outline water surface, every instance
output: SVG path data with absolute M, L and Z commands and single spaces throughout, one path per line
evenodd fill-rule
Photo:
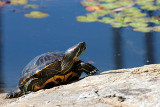
M 16 87 L 20 75 L 22 70 L 27 63 L 36 56 L 43 53 L 47 52 L 60 51 L 64 51 L 70 47 L 82 41 L 85 41 L 87 45 L 87 50 L 79 57 L 86 62 L 90 61 L 94 62 L 94 64 L 99 70 L 99 72 L 115 69 L 136 67 L 141 66 L 147 64 L 156 63 L 160 63 L 160 51 L 159 47 L 160 43 L 160 33 L 150 32 L 152 33 L 145 33 L 137 32 L 133 31 L 131 27 L 125 28 L 113 28 L 109 25 L 96 22 L 92 23 L 81 23 L 76 21 L 76 17 L 80 15 L 85 15 L 86 13 L 85 9 L 81 5 L 79 0 L 54 0 L 49 2 L 45 1 L 41 4 L 47 8 L 40 8 L 41 11 L 46 12 L 50 14 L 50 16 L 45 18 L 39 19 L 33 19 L 24 17 L 24 13 L 31 10 L 20 11 L 22 10 L 18 8 L 24 7 L 22 6 L 15 7 L 11 6 L 7 6 L 3 7 L 2 16 L 2 44 L 2 54 L 1 59 L 2 71 L 4 86 L 7 88 L 11 88 Z M 11 12 L 15 8 L 21 10 L 17 13 Z

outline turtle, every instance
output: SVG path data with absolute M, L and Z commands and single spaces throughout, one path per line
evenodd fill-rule
M 14 90 L 9 92 L 6 96 L 6 98 L 17 98 L 29 93 L 38 91 L 38 90 L 42 89 L 46 89 L 51 88 L 55 86 L 66 84 L 73 81 L 78 80 L 83 72 L 87 74 L 88 76 L 96 74 L 98 70 L 96 67 L 89 63 L 83 61 L 78 58 L 85 50 L 86 48 L 86 44 L 85 42 L 81 42 L 74 46 L 73 46 L 65 51 L 66 52 L 48 52 L 40 55 L 36 57 L 27 64 L 22 71 L 22 73 L 19 79 L 19 82 L 17 88 Z

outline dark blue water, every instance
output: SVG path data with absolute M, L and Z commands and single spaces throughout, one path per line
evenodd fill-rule
M 24 67 L 31 59 L 40 54 L 47 52 L 60 51 L 64 51 L 70 47 L 82 41 L 85 41 L 87 45 L 87 50 L 79 57 L 86 62 L 93 61 L 95 66 L 99 69 L 99 72 L 115 69 L 136 67 L 141 66 L 147 64 L 156 63 L 160 63 L 160 47 L 159 49 L 160 41 L 160 33 L 153 33 L 155 32 L 148 33 L 144 33 L 136 32 L 132 31 L 132 28 L 113 28 L 109 25 L 101 23 L 96 22 L 92 23 L 81 23 L 76 21 L 76 17 L 81 15 L 85 15 L 86 13 L 85 9 L 81 5 L 79 0 L 55 0 L 51 1 L 44 1 L 41 5 L 47 7 L 45 8 L 34 9 L 49 13 L 50 15 L 49 17 L 40 19 L 33 19 L 24 17 L 24 13 L 32 11 L 30 10 L 25 10 L 21 11 L 21 6 L 7 6 L 3 7 L 2 32 L 3 30 L 2 41 L 2 71 L 4 86 L 8 88 L 16 87 L 21 72 Z M 11 12 L 15 8 L 20 10 L 19 13 L 15 13 Z M 38 1 L 35 3 L 41 3 Z

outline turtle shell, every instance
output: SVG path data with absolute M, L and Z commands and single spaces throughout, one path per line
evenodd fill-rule
M 21 76 L 19 80 L 19 85 L 24 85 L 23 82 L 24 81 L 28 78 L 29 78 L 35 74 L 35 73 L 39 73 L 43 71 L 41 70 L 46 67 L 48 65 L 55 62 L 55 61 L 60 60 L 61 60 L 64 54 L 63 52 L 47 52 L 49 53 L 45 53 L 40 55 L 36 57 L 27 64 L 23 70 Z

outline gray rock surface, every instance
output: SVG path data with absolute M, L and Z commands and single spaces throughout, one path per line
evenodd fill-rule
M 9 99 L 5 99 L 5 97 L 6 93 L 0 94 L 0 107 L 160 107 L 160 65 L 158 64 L 154 64 L 152 65 L 148 65 L 141 67 L 129 69 L 112 70 L 110 71 L 103 72 L 97 75 L 87 77 L 75 82 L 65 85 L 58 86 L 53 88 L 49 89 L 42 90 L 28 94 L 19 98 Z

